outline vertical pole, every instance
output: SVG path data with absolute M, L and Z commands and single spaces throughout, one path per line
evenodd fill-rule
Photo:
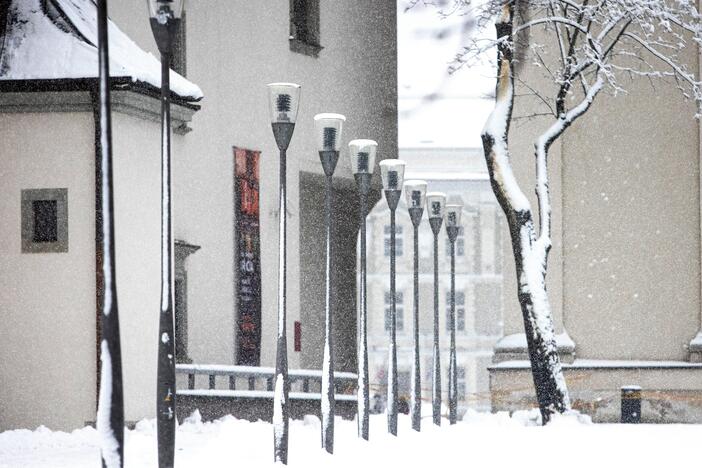
M 456 424 L 457 416 L 457 374 L 456 351 L 456 324 L 455 301 L 455 238 L 450 240 L 451 265 L 450 280 L 450 315 L 449 319 L 450 329 L 449 387 L 449 420 L 450 424 Z
M 421 384 L 420 365 L 419 342 L 419 275 L 418 271 L 419 267 L 419 252 L 418 241 L 419 223 L 414 224 L 414 252 L 413 277 L 414 283 L 413 287 L 414 291 L 413 316 L 413 322 L 414 344 L 413 353 L 414 361 L 412 385 L 411 417 L 412 423 L 412 428 L 416 431 L 420 431 L 421 427 Z
M 397 379 L 397 363 L 396 340 L 396 236 L 395 232 L 396 228 L 396 210 L 392 206 L 390 211 L 391 221 L 391 247 L 390 270 L 391 307 L 390 326 L 389 370 L 388 375 L 389 379 L 387 392 L 388 408 L 388 432 L 393 435 L 397 435 L 397 400 L 398 396 Z
M 332 276 L 333 272 L 332 263 L 332 174 L 327 172 L 325 188 L 325 211 L 326 269 L 325 294 L 325 342 L 323 354 L 322 393 L 322 446 L 329 453 L 333 453 L 334 435 L 334 416 L 335 404 L 333 366 L 334 366 L 332 332 L 333 313 L 332 304 Z
M 162 139 L 161 168 L 161 301 L 159 327 L 157 381 L 157 427 L 159 468 L 172 468 L 174 464 L 176 418 L 175 413 L 175 364 L 174 309 L 173 244 L 171 209 L 171 146 L 169 73 L 170 69 L 170 53 L 161 53 L 161 77 L 162 81 L 161 92 L 161 135 Z
M 360 254 L 361 258 L 360 265 L 361 270 L 360 287 L 360 294 L 361 308 L 360 306 L 359 347 L 360 352 L 359 360 L 358 383 L 358 410 L 357 414 L 358 422 L 358 430 L 359 436 L 365 440 L 369 440 L 369 385 L 368 381 L 369 377 L 367 343 L 367 285 L 366 222 L 367 200 L 367 189 L 361 181 L 360 188 Z
M 434 299 L 433 344 L 433 370 L 432 393 L 432 407 L 433 421 L 435 425 L 441 425 L 441 371 L 440 360 L 439 337 L 439 277 L 438 254 L 438 230 L 434 230 Z
M 288 396 L 289 390 L 287 352 L 286 323 L 286 279 L 287 251 L 286 247 L 287 241 L 286 216 L 286 150 L 281 148 L 280 153 L 279 188 L 279 257 L 278 280 L 278 329 L 276 363 L 276 379 L 274 393 L 274 410 L 273 414 L 274 436 L 274 460 L 287 465 L 288 449 L 289 410 Z
M 109 56 L 107 18 L 107 0 L 97 0 L 98 47 L 99 61 L 99 158 L 95 161 L 99 168 L 99 194 L 102 217 L 98 230 L 98 236 L 102 241 L 102 253 L 101 273 L 104 280 L 104 289 L 100 305 L 101 349 L 100 355 L 101 363 L 100 384 L 97 415 L 97 428 L 100 436 L 102 467 L 107 468 L 119 468 L 123 467 L 124 443 L 124 420 L 121 353 L 117 299 L 114 236 L 114 215 L 111 137 L 111 121 L 109 71 Z

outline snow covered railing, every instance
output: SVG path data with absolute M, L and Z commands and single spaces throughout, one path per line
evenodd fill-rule
M 178 390 L 177 393 L 183 395 L 196 395 L 204 396 L 209 393 L 215 396 L 250 397 L 266 398 L 272 397 L 275 368 L 271 367 L 260 367 L 227 365 L 179 364 L 175 367 L 177 375 L 187 375 L 188 379 L 187 389 Z M 309 369 L 289 369 L 288 374 L 291 390 L 296 386 L 298 391 L 291 392 L 290 397 L 300 399 L 320 399 L 322 371 Z M 355 400 L 355 387 L 357 379 L 357 374 L 348 372 L 334 372 L 335 399 L 339 400 L 350 399 Z M 208 375 L 208 389 L 196 389 L 196 375 Z M 217 377 L 226 377 L 228 381 L 228 390 L 221 389 L 217 390 Z M 237 388 L 243 379 L 245 389 Z

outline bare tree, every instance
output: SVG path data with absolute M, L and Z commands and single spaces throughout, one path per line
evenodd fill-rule
M 451 8 L 473 17 L 476 30 L 470 42 L 457 57 L 453 69 L 473 64 L 492 49 L 497 49 L 495 106 L 485 125 L 482 136 L 484 151 L 493 190 L 506 216 L 510 231 L 518 282 L 518 297 L 523 317 L 536 394 L 544 424 L 557 412 L 564 412 L 571 406 L 556 347 L 552 317 L 546 287 L 546 274 L 551 242 L 551 208 L 547 167 L 550 148 L 574 122 L 587 113 L 595 99 L 606 91 L 625 92 L 623 76 L 657 79 L 677 87 L 685 98 L 695 100 L 699 106 L 702 96 L 702 84 L 681 56 L 681 49 L 702 44 L 701 20 L 694 1 L 688 0 L 487 0 L 477 3 L 466 0 L 454 0 Z M 534 137 L 535 170 L 538 222 L 534 220 L 531 204 L 514 176 L 509 148 L 509 132 L 515 106 L 515 79 L 541 102 L 544 110 L 530 115 L 550 116 L 548 126 Z M 532 79 L 549 80 L 554 91 L 552 95 L 537 90 L 544 87 L 521 76 L 528 67 L 544 70 L 543 74 L 531 73 Z M 556 51 L 558 58 L 553 64 L 543 59 L 543 50 Z M 488 38 L 483 30 L 494 25 L 496 38 Z M 545 42 L 537 45 L 535 37 Z

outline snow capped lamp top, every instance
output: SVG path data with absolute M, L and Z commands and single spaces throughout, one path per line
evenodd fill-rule
M 269 93 L 269 100 L 271 115 L 271 119 L 272 123 L 295 123 L 297 116 L 301 87 L 297 84 L 291 83 L 272 83 L 267 85 Z
M 381 177 L 384 190 L 394 190 L 401 191 L 403 182 L 405 166 L 405 162 L 397 159 L 389 159 L 380 161 Z
M 339 151 L 342 135 L 343 124 L 346 119 L 344 115 L 331 113 L 321 113 L 314 116 L 315 126 L 315 132 L 317 136 L 317 145 L 319 151 Z
M 405 194 L 407 206 L 409 208 L 424 208 L 426 200 L 427 182 L 420 180 L 411 180 L 404 183 Z
M 377 141 L 366 139 L 356 139 L 349 142 L 349 152 L 352 171 L 355 174 L 372 174 L 374 170 L 377 147 Z
M 459 227 L 461 222 L 461 216 L 463 208 L 463 204 L 449 204 L 445 206 L 446 216 L 446 227 Z
M 159 24 L 166 24 L 171 19 L 180 19 L 182 15 L 184 3 L 184 0 L 147 0 L 149 8 L 150 16 L 151 18 L 156 19 Z
M 446 195 L 441 192 L 431 192 L 427 194 L 428 216 L 430 218 L 443 218 L 445 210 L 446 202 Z

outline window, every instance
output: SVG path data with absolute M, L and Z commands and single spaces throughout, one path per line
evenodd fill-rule
M 60 189 L 29 189 L 21 191 L 21 229 L 22 253 L 68 252 L 67 188 Z
M 465 255 L 465 245 L 464 228 L 461 226 L 458 233 L 455 244 L 456 248 L 456 257 L 461 257 Z M 451 243 L 447 241 L 445 245 L 446 245 L 446 256 L 450 258 L 451 252 Z
M 465 331 L 465 293 L 462 291 L 456 291 L 455 295 L 456 309 L 456 331 Z M 449 290 L 446 294 L 446 330 L 449 331 L 450 329 L 451 300 L 450 292 Z
M 396 257 L 401 257 L 403 254 L 403 227 L 399 225 L 396 225 L 395 234 L 395 243 Z M 391 230 L 390 225 L 384 225 L 384 255 L 388 258 L 391 254 L 390 250 L 391 244 Z
M 481 275 L 483 271 L 482 262 L 482 243 L 481 220 L 480 212 L 479 210 L 473 220 L 473 257 L 474 261 L 473 268 L 473 273 L 477 275 Z
M 317 57 L 321 49 L 319 33 L 320 27 L 320 15 L 319 0 L 290 0 L 290 50 L 314 57 Z
M 396 292 L 396 331 L 402 331 L 404 327 L 404 315 L 403 292 Z M 390 331 L 391 325 L 392 294 L 387 290 L 385 293 L 385 302 L 384 325 L 385 331 Z
M 457 400 L 460 402 L 465 400 L 466 396 L 466 373 L 464 367 L 457 367 L 456 372 L 457 370 Z
M 186 25 L 186 12 L 183 11 L 180 22 L 174 37 L 172 49 L 171 68 L 182 76 L 186 76 L 187 71 L 186 52 L 187 52 L 186 45 L 186 34 L 187 30 Z

